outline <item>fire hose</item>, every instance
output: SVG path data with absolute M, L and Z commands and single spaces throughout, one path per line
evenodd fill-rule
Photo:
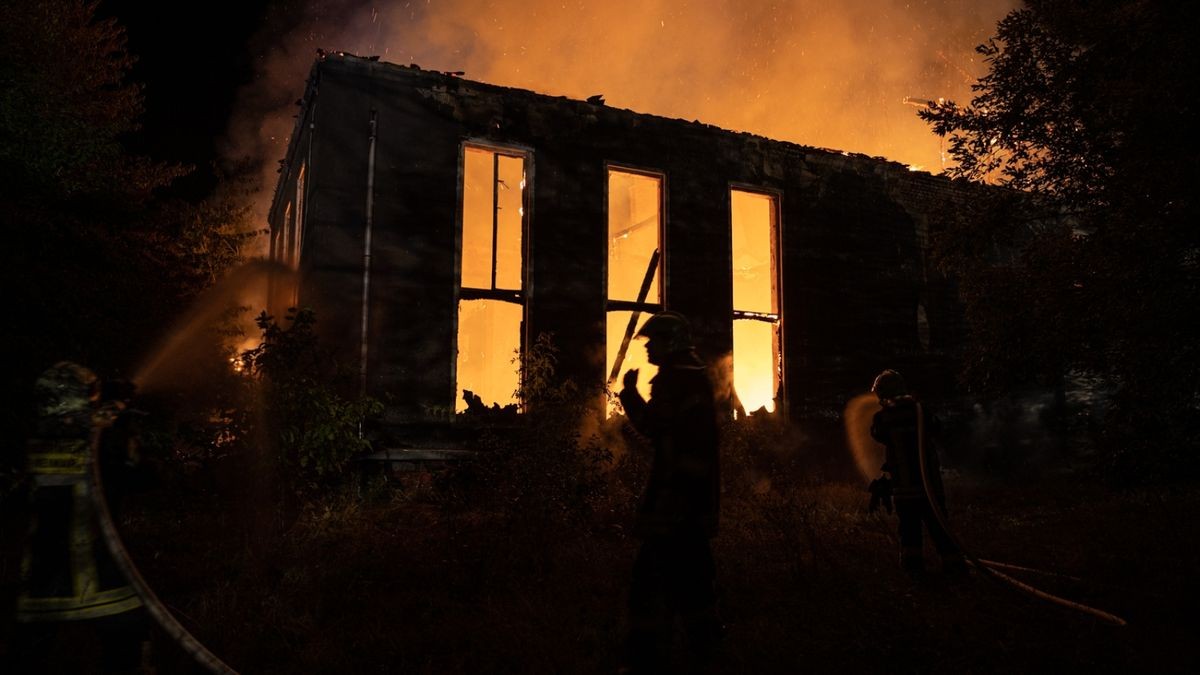
M 91 452 L 91 490 L 102 536 L 114 562 L 142 601 L 144 607 L 171 639 L 199 664 L 212 673 L 222 675 L 238 675 L 235 671 L 197 640 L 172 614 L 144 580 L 134 564 L 117 531 L 104 491 L 100 459 L 100 441 L 103 430 L 103 425 L 96 425 L 92 433 L 90 448 Z
M 916 402 L 918 454 L 921 482 L 928 505 L 942 529 L 962 554 L 969 564 L 989 577 L 1034 597 L 1077 611 L 1090 615 L 1114 626 L 1124 626 L 1128 623 L 1120 617 L 1105 611 L 1046 592 L 1000 571 L 1001 569 L 1026 572 L 1081 581 L 1075 577 L 1016 565 L 978 558 L 963 547 L 948 526 L 934 496 L 927 477 L 927 470 L 923 410 L 920 403 Z

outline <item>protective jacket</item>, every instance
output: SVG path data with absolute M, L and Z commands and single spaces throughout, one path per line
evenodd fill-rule
M 649 439 L 654 449 L 653 465 L 647 487 L 639 508 L 635 534 L 643 538 L 648 537 L 700 534 L 710 538 L 717 533 L 719 506 L 719 474 L 717 422 L 712 387 L 705 366 L 692 350 L 674 353 L 660 366 L 657 374 L 651 381 L 651 396 L 648 402 L 632 387 L 624 388 L 619 395 L 628 418 L 635 429 Z
M 892 479 L 894 494 L 897 499 L 925 499 L 925 494 L 921 479 L 920 453 L 918 444 L 917 409 L 916 400 L 906 396 L 895 400 L 894 404 L 885 407 L 874 415 L 871 428 L 872 437 L 887 448 L 883 470 L 889 473 Z M 945 499 L 940 474 L 940 465 L 934 441 L 939 434 L 940 426 L 937 418 L 925 409 L 924 414 L 926 477 L 930 482 L 930 488 L 937 500 Z
M 17 621 L 28 622 L 91 619 L 113 615 L 139 607 L 142 603 L 113 561 L 99 532 L 98 517 L 92 498 L 90 425 L 44 425 L 28 444 L 27 467 L 32 482 L 30 531 L 22 562 L 22 590 L 18 598 Z M 125 464 L 120 458 L 101 457 L 102 463 L 115 471 L 105 476 L 116 483 L 121 479 L 115 472 Z M 124 444 L 100 442 L 114 453 L 124 451 Z

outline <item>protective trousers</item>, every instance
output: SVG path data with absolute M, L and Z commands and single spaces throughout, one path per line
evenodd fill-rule
M 718 615 L 715 585 L 715 567 L 708 537 L 702 533 L 653 537 L 645 539 L 635 562 L 630 594 L 630 632 L 627 646 L 629 663 L 635 672 L 666 672 L 669 667 L 675 615 L 681 616 L 687 634 L 689 648 L 700 658 L 706 657 L 720 637 L 721 623 Z
M 924 497 L 897 497 L 895 501 L 895 507 L 899 520 L 899 530 L 901 566 L 906 570 L 912 572 L 924 571 L 922 526 L 928 529 L 932 541 L 944 564 L 948 563 L 957 565 L 962 559 L 961 553 L 951 537 L 942 526 L 939 520 Z

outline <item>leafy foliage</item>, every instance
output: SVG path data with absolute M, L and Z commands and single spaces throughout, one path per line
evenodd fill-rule
M 451 483 L 460 486 L 467 505 L 495 508 L 512 521 L 541 529 L 587 522 L 600 510 L 607 510 L 611 505 L 607 471 L 613 457 L 597 436 L 585 436 L 583 430 L 586 421 L 596 414 L 595 405 L 600 393 L 579 386 L 571 380 L 561 380 L 555 375 L 558 350 L 551 334 L 541 334 L 519 359 L 522 387 L 516 394 L 524 413 L 513 427 L 484 429 L 479 444 L 478 457 L 449 477 Z
M 988 194 L 949 218 L 934 247 L 942 265 L 960 281 L 973 340 L 963 368 L 965 380 L 981 393 L 999 393 L 1030 383 L 1052 384 L 1074 369 L 1099 374 L 1115 386 L 1114 411 L 1103 434 L 1119 478 L 1173 473 L 1184 466 L 1173 448 L 1192 446 L 1200 434 L 1200 398 L 1195 373 L 1200 371 L 1200 349 L 1194 312 L 1183 310 L 1200 304 L 1200 249 L 1195 198 L 1196 92 L 1187 82 L 1198 66 L 1191 33 L 1197 17 L 1194 4 L 1122 0 L 1083 3 L 1075 0 L 1033 0 L 1001 21 L 994 38 L 978 48 L 991 69 L 974 87 L 977 95 L 967 107 L 946 101 L 920 113 L 940 135 L 949 136 L 954 177 L 999 183 L 1016 191 Z
M 223 180 L 226 187 L 198 203 L 165 197 L 161 192 L 189 168 L 129 153 L 124 140 L 138 129 L 143 99 L 141 86 L 127 80 L 134 57 L 127 51 L 124 30 L 112 20 L 96 19 L 97 3 L 72 0 L 33 3 L 0 0 L 0 159 L 0 224 L 10 243 L 0 250 L 0 283 L 11 290 L 8 313 L 15 318 L 4 335 L 6 389 L 22 400 L 38 370 L 66 357 L 86 364 L 101 374 L 130 373 L 194 297 L 243 258 L 245 249 L 259 235 L 251 223 L 241 166 Z M 15 446 L 27 422 L 25 406 L 9 406 L 3 420 L 5 446 Z
M 125 153 L 120 136 L 135 130 L 142 110 L 141 87 L 125 80 L 135 58 L 127 52 L 124 30 L 113 20 L 94 21 L 97 3 L 77 1 L 40 3 L 6 2 L 0 5 L 0 37 L 6 46 L 0 65 L 0 139 L 0 169 L 7 181 L 16 181 L 24 187 L 65 197 L 89 196 L 101 199 L 140 201 L 186 171 L 180 166 L 160 163 Z
M 360 434 L 361 425 L 368 417 L 382 413 L 382 403 L 370 397 L 345 398 L 337 389 L 341 374 L 336 364 L 325 350 L 320 347 L 314 328 L 316 314 L 310 309 L 293 310 L 286 316 L 290 325 L 286 330 L 264 312 L 255 320 L 262 331 L 262 344 L 241 355 L 246 371 L 260 378 L 262 389 L 262 412 L 259 424 L 263 425 L 282 465 L 291 472 L 300 486 L 317 486 L 335 481 L 353 456 L 370 448 L 369 442 Z

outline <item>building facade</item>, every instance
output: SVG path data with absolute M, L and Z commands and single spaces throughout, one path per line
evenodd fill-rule
M 774 412 L 796 419 L 836 419 L 848 398 L 864 391 L 880 368 L 899 368 L 930 398 L 953 396 L 952 356 L 962 337 L 961 314 L 952 285 L 935 271 L 927 256 L 930 231 L 974 189 L 885 160 L 780 142 L 691 122 L 468 81 L 460 77 L 345 55 L 327 55 L 314 64 L 270 213 L 271 257 L 298 270 L 298 286 L 277 296 L 275 314 L 291 303 L 315 308 L 321 335 L 345 363 L 358 366 L 365 392 L 388 397 L 388 418 L 395 423 L 461 419 L 455 412 L 514 403 L 521 384 L 515 359 L 541 340 L 557 348 L 556 376 L 599 390 L 630 367 L 641 368 L 645 387 L 651 373 L 641 345 L 628 339 L 651 312 L 669 308 L 691 319 L 699 352 L 712 365 L 732 414 Z

